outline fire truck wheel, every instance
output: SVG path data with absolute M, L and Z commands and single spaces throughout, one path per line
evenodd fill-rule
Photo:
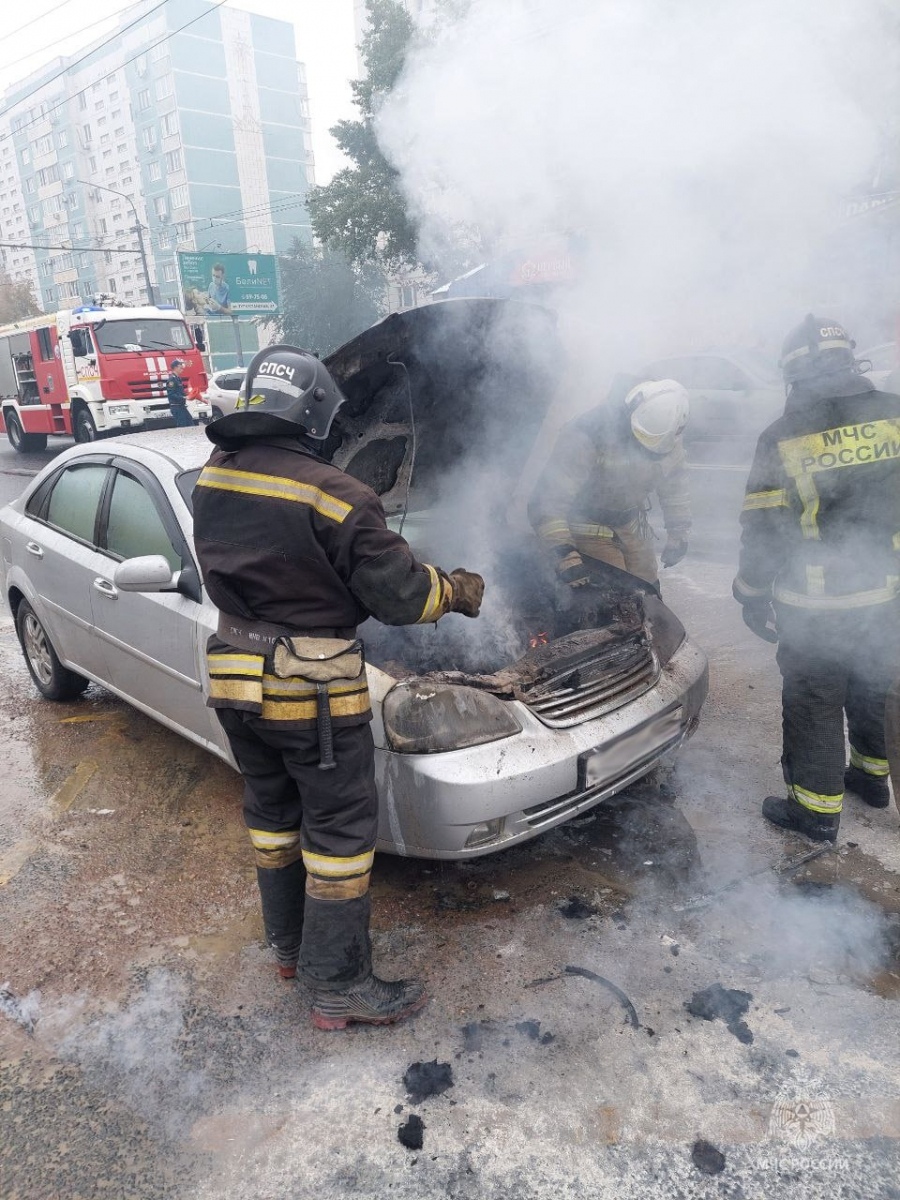
M 9 442 L 17 452 L 23 454 L 42 451 L 46 449 L 48 439 L 46 434 L 25 433 L 19 419 L 14 412 L 4 413 L 4 421 Z
M 88 443 L 97 440 L 98 436 L 96 425 L 91 414 L 87 408 L 82 407 L 78 409 L 74 419 L 73 435 L 76 443 Z
M 77 698 L 87 687 L 90 681 L 78 674 L 69 670 L 61 664 L 47 634 L 28 601 L 21 600 L 16 615 L 16 628 L 29 672 L 37 688 L 44 697 L 51 700 L 62 701 Z

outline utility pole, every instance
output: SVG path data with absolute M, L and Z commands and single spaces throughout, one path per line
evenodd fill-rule
M 135 205 L 131 197 L 124 193 L 100 184 L 89 181 L 76 180 L 75 182 L 87 187 L 105 191 L 125 199 L 131 207 L 134 215 L 135 224 L 132 231 L 136 233 L 137 237 L 144 278 L 145 288 L 150 306 L 156 304 L 153 286 L 151 282 L 143 235 L 143 228 Z

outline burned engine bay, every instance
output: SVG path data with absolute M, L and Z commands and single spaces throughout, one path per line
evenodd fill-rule
M 389 627 L 372 620 L 361 626 L 368 661 L 398 679 L 414 677 L 478 688 L 534 705 L 547 704 L 550 716 L 575 693 L 611 708 L 654 682 L 660 668 L 649 627 L 674 619 L 650 587 L 623 572 L 598 564 L 593 585 L 577 595 L 556 580 L 554 565 L 529 528 L 508 519 L 509 501 L 535 444 L 558 383 L 560 355 L 552 313 L 512 301 L 470 300 L 443 302 L 389 317 L 324 360 L 348 399 L 336 418 L 329 447 L 335 464 L 372 487 L 381 498 L 390 524 L 402 531 L 419 559 L 450 570 L 460 565 L 484 575 L 486 586 L 481 614 L 476 621 L 452 613 L 436 625 Z

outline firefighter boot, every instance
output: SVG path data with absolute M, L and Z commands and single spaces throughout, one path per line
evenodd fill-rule
M 280 868 L 267 868 L 257 867 L 257 878 L 260 895 L 267 943 L 275 950 L 279 974 L 284 979 L 295 978 L 302 940 L 305 896 L 306 871 L 302 859 Z
M 846 789 L 852 792 L 872 808 L 882 809 L 888 807 L 890 800 L 890 791 L 887 777 L 876 776 L 868 773 L 855 766 L 851 765 L 846 770 L 844 780 Z
M 840 822 L 840 814 L 824 814 L 808 809 L 791 796 L 785 797 L 769 796 L 764 799 L 762 807 L 763 816 L 774 825 L 803 834 L 815 842 L 835 842 Z
M 342 1030 L 352 1023 L 379 1025 L 391 1024 L 419 1010 L 427 1000 L 423 984 L 418 980 L 383 981 L 372 972 L 369 932 L 369 895 L 347 900 L 323 900 L 307 895 L 301 963 L 302 973 L 312 992 L 312 1023 L 319 1030 Z

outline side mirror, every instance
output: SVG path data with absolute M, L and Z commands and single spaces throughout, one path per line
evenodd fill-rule
M 113 574 L 113 581 L 116 587 L 123 591 L 138 592 L 152 592 L 177 590 L 181 570 L 173 571 L 165 557 L 161 555 L 146 555 L 125 560 L 118 565 Z

